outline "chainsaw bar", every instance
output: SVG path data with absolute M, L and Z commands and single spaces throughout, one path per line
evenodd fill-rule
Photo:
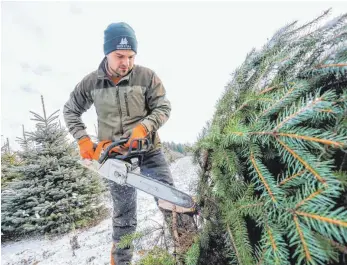
M 130 172 L 127 175 L 126 183 L 131 186 L 143 191 L 156 197 L 172 203 L 181 207 L 190 208 L 194 207 L 194 202 L 192 198 L 187 194 L 174 188 L 174 187 L 163 183 L 148 177 L 136 173 Z
M 154 196 L 158 198 L 172 203 L 179 206 L 187 208 L 192 208 L 195 204 L 191 196 L 183 192 L 178 190 L 172 186 L 168 185 L 146 176 L 132 172 L 131 169 L 131 164 L 117 159 L 107 159 L 104 163 L 100 165 L 96 160 L 91 161 L 85 160 L 81 162 L 83 166 L 97 173 L 103 177 L 108 179 L 120 185 L 128 185 Z

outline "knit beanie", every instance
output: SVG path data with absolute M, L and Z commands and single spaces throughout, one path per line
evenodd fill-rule
M 104 54 L 106 55 L 115 50 L 133 50 L 136 54 L 137 52 L 137 41 L 134 30 L 128 24 L 123 22 L 118 22 L 120 23 L 112 23 L 105 29 L 104 34 Z

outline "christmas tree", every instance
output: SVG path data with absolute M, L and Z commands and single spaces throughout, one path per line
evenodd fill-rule
M 10 147 L 9 140 L 7 137 L 6 141 L 1 148 L 1 187 L 3 188 L 10 182 L 21 177 L 21 176 L 17 171 L 16 173 L 15 167 L 21 165 L 22 163 L 19 158 L 16 152 L 14 152 Z
M 202 208 L 203 229 L 199 238 L 200 251 L 192 252 L 190 258 L 195 260 L 194 264 L 338 264 L 346 264 L 347 222 L 346 197 L 347 155 L 347 34 L 346 13 L 323 24 L 329 10 L 309 23 L 299 26 L 294 22 L 282 28 L 259 50 L 251 50 L 244 62 L 234 73 L 217 105 L 215 115 L 203 130 L 195 147 L 195 159 L 201 166 L 198 201 Z
M 105 208 L 101 200 L 100 194 L 105 190 L 105 186 L 98 176 L 93 175 L 79 164 L 75 149 L 68 143 L 66 130 L 62 128 L 58 119 L 57 111 L 47 117 L 43 99 L 41 96 L 43 111 L 43 116 L 32 111 L 36 125 L 36 130 L 25 134 L 19 140 L 23 150 L 18 154 L 25 164 L 16 167 L 15 171 L 20 173 L 22 177 L 11 182 L 3 189 L 1 199 L 2 205 L 1 210 L 2 216 L 1 220 L 2 238 L 6 239 L 20 236 L 36 234 L 58 234 L 70 231 L 72 229 L 83 227 L 99 220 L 105 215 Z

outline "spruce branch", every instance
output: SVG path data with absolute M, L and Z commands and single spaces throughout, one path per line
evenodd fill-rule
M 312 200 L 314 198 L 318 195 L 322 193 L 323 191 L 324 190 L 320 189 L 316 191 L 311 194 L 306 198 L 302 200 L 298 203 L 297 203 L 295 207 L 296 209 L 300 207 L 302 205 L 308 201 Z
M 293 216 L 295 224 L 295 225 L 301 241 L 304 251 L 306 258 L 307 261 L 310 262 L 311 262 L 311 255 L 307 245 L 307 243 L 305 239 L 301 228 L 300 227 L 300 223 L 299 225 L 298 219 L 296 215 Z
M 228 225 L 227 223 L 227 228 L 228 234 L 232 243 L 233 247 L 234 250 L 238 261 L 238 265 L 242 265 L 240 254 L 239 255 L 238 250 L 236 246 L 234 238 L 230 229 L 229 223 Z
M 269 185 L 261 171 L 254 157 L 253 153 L 251 153 L 251 157 L 250 158 L 253 165 L 258 175 L 261 180 L 261 181 L 266 189 L 273 202 L 276 203 L 277 200 L 276 199 Z
M 310 136 L 308 136 L 313 134 L 311 132 L 307 132 L 307 130 L 311 130 L 308 127 L 305 134 L 304 132 L 304 127 L 303 130 L 299 132 L 303 134 L 301 134 L 288 132 L 286 133 L 269 131 L 255 132 L 248 132 L 249 135 L 269 135 L 275 137 L 281 136 L 283 137 L 297 139 L 303 140 L 309 142 L 314 142 L 319 143 L 325 145 L 331 146 L 335 148 L 342 148 L 347 147 L 347 136 L 341 135 L 332 134 L 328 132 L 323 133 L 327 136 L 332 138 L 330 139 Z M 240 132 L 232 132 L 236 135 L 243 135 L 248 133 Z M 332 139 L 336 137 L 342 138 L 341 139 L 341 141 L 334 140 Z
M 272 86 L 267 88 L 266 88 L 260 91 L 259 94 L 261 95 L 272 91 L 277 88 L 279 87 L 275 86 Z
M 308 171 L 312 173 L 312 174 L 317 180 L 325 185 L 326 185 L 326 181 L 310 164 L 306 161 L 296 152 L 283 142 L 277 138 L 276 137 L 277 142 L 279 142 L 281 146 L 282 145 L 284 149 L 290 153 L 293 157 L 294 158 L 300 162 Z
M 294 85 L 288 89 L 286 87 L 286 90 L 284 94 L 272 104 L 270 105 L 266 105 L 264 106 L 264 110 L 258 115 L 257 120 L 264 118 L 264 117 L 273 113 L 279 110 L 289 104 L 292 100 L 296 98 L 303 92 L 303 88 Z
M 265 252 L 263 258 L 266 262 L 266 264 L 275 264 L 282 265 L 289 264 L 288 260 L 289 254 L 288 250 L 287 249 L 287 245 L 284 240 L 283 233 L 283 231 L 279 230 L 277 227 L 272 225 L 266 224 L 264 228 L 263 236 L 262 247 Z
M 296 211 L 296 214 L 299 215 L 307 217 L 320 221 L 325 222 L 336 225 L 343 226 L 343 227 L 347 227 L 347 222 L 343 220 L 338 220 L 331 218 L 322 216 L 315 214 L 308 213 L 299 211 Z
M 276 250 L 277 252 L 277 247 L 275 242 L 271 231 L 269 227 L 268 228 L 268 225 L 266 230 L 268 234 L 271 244 L 275 252 Z
M 303 31 L 305 29 L 309 28 L 311 29 L 313 25 L 317 24 L 320 21 L 330 13 L 331 13 L 331 8 L 327 10 L 323 12 L 324 13 L 313 20 L 292 31 L 287 34 L 292 35 L 293 35 Z
M 277 133 L 273 135 L 275 136 L 278 135 L 278 136 L 282 136 L 291 138 L 300 139 L 307 141 L 315 142 L 320 143 L 326 145 L 330 145 L 336 148 L 343 148 L 347 146 L 347 144 L 346 142 L 342 142 L 326 139 L 322 139 L 305 135 L 301 135 L 290 133 Z
M 342 64 L 333 64 L 317 65 L 314 67 L 317 69 L 325 68 L 336 67 L 347 67 L 347 64 L 344 64 L 340 63 Z
M 278 118 L 277 124 L 272 131 L 277 132 L 285 126 L 291 127 L 304 121 L 310 118 L 312 114 L 318 110 L 325 109 L 331 107 L 335 98 L 335 94 L 331 91 L 326 91 L 323 95 L 319 96 L 319 92 L 316 92 L 316 96 L 309 96 L 303 99 L 299 102 L 299 106 L 293 105 L 289 110 L 285 111 L 279 119 Z
M 323 207 L 318 206 L 320 205 L 314 205 L 316 206 L 311 206 L 311 210 L 302 211 L 294 210 L 295 215 L 302 218 L 305 223 L 310 231 L 316 231 L 325 237 L 334 240 L 336 240 L 341 243 L 347 243 L 347 222 L 344 220 L 347 220 L 347 210 L 341 207 L 335 210 L 331 210 L 331 208 Z

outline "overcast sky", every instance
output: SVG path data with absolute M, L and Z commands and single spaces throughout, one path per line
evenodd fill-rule
M 1 127 L 1 135 L 9 137 L 13 148 L 18 147 L 14 142 L 16 136 L 21 136 L 21 123 L 28 130 L 33 130 L 35 122 L 31 121 L 30 110 L 41 113 L 40 95 L 44 96 L 48 113 L 60 109 L 60 117 L 63 124 L 62 108 L 77 83 L 86 75 L 97 68 L 103 57 L 103 32 L 109 23 L 124 21 L 128 23 L 135 29 L 139 45 L 135 63 L 148 67 L 155 71 L 163 82 L 172 105 L 171 119 L 158 131 L 163 141 L 194 142 L 205 123 L 212 117 L 216 103 L 229 79 L 231 74 L 243 61 L 247 53 L 253 48 L 261 48 L 277 29 L 295 20 L 302 24 L 322 14 L 324 10 L 333 7 L 330 19 L 347 11 L 347 2 L 244 2 L 128 2 L 99 2 L 1 2 Z M 82 116 L 90 134 L 95 134 L 96 116 L 94 106 Z

